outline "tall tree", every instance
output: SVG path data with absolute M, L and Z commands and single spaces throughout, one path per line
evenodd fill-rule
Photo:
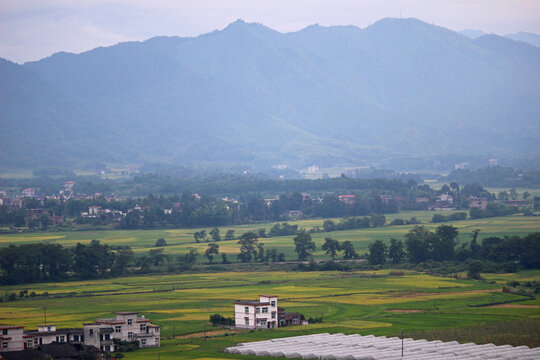
M 388 251 L 388 255 L 390 259 L 390 260 L 393 264 L 397 264 L 401 263 L 405 255 L 403 242 L 400 240 L 396 240 L 398 239 L 391 238 L 390 242 L 390 246 Z
M 219 228 L 215 227 L 209 232 L 209 233 L 212 238 L 213 241 L 217 242 L 221 241 L 220 231 Z
M 478 237 L 481 230 L 479 229 L 474 229 L 471 235 L 472 239 L 470 243 L 470 253 L 472 258 L 474 259 L 478 259 L 480 255 L 481 247 L 478 243 Z
M 234 235 L 235 231 L 233 230 L 227 230 L 225 237 L 225 240 L 234 240 Z
M 431 256 L 434 260 L 439 261 L 445 261 L 454 260 L 455 254 L 456 239 L 459 233 L 456 227 L 449 225 L 440 225 L 436 230 L 436 235 L 434 243 L 432 246 L 432 252 Z
M 217 255 L 219 252 L 219 245 L 215 243 L 209 243 L 207 248 L 205 252 L 205 256 L 208 258 L 210 263 L 212 264 L 213 262 L 214 255 Z
M 299 260 L 306 260 L 316 248 L 315 244 L 312 240 L 312 238 L 310 234 L 303 230 L 297 233 L 293 240 L 295 245 L 295 251 L 297 254 Z
M 387 246 L 380 240 L 377 240 L 369 245 L 369 249 L 368 260 L 370 264 L 375 265 L 384 264 L 386 261 L 387 250 Z
M 359 256 L 351 242 L 347 240 L 341 243 L 340 247 L 343 252 L 343 258 L 346 259 L 357 259 L 360 257 Z
M 405 244 L 407 251 L 408 256 L 410 261 L 414 263 L 418 263 L 423 262 L 428 260 L 429 255 L 430 251 L 430 247 L 433 242 L 434 234 L 429 231 L 422 225 L 417 225 L 412 229 L 405 235 L 406 239 Z
M 240 236 L 238 243 L 242 246 L 240 248 L 240 252 L 237 257 L 240 261 L 245 262 L 251 262 L 255 258 L 256 252 L 256 247 L 258 240 L 256 232 L 246 232 Z
M 326 237 L 325 240 L 324 244 L 322 245 L 322 249 L 326 251 L 324 252 L 331 257 L 333 261 L 334 260 L 336 256 L 338 251 L 340 251 L 340 244 L 338 240 L 333 239 L 329 237 Z

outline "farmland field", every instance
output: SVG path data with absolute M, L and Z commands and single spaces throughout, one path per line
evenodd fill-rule
M 40 232 L 0 235 L 0 246 L 7 246 L 11 244 L 24 244 L 42 242 L 57 243 L 66 246 L 74 246 L 77 242 L 88 243 L 93 239 L 99 240 L 104 244 L 115 246 L 122 245 L 130 245 L 136 254 L 141 254 L 153 248 L 157 238 L 165 238 L 169 246 L 164 248 L 165 254 L 183 254 L 193 248 L 203 253 L 208 244 L 196 243 L 193 237 L 193 233 L 202 229 L 165 229 L 163 230 L 119 230 L 97 231 Z M 460 230 L 459 241 L 469 241 L 472 230 L 477 228 L 481 229 L 480 238 L 491 236 L 516 235 L 522 236 L 532 232 L 540 231 L 540 217 L 527 217 L 516 215 L 504 217 L 457 221 L 450 223 Z M 338 231 L 327 233 L 313 233 L 313 238 L 319 250 L 313 254 L 315 259 L 324 259 L 324 253 L 320 249 L 325 237 L 331 237 L 341 241 L 350 240 L 359 253 L 366 252 L 370 243 L 378 239 L 388 242 L 392 237 L 401 239 L 414 225 L 403 225 L 401 226 L 386 226 L 379 228 Z M 395 214 L 387 215 L 387 224 L 396 218 L 408 219 L 413 216 L 420 220 L 428 229 L 432 230 L 440 224 L 433 224 L 429 223 L 434 213 L 450 214 L 452 212 L 412 211 Z M 259 239 L 267 247 L 275 247 L 279 251 L 284 252 L 289 260 L 296 258 L 292 244 L 292 236 L 282 236 L 278 237 Z M 264 228 L 268 231 L 274 223 L 261 223 L 257 224 L 231 226 L 219 228 L 223 237 L 228 229 L 234 230 L 237 237 L 246 231 Z M 236 241 L 220 241 L 220 251 L 231 255 L 239 252 L 239 246 Z M 289 221 L 290 224 L 296 224 L 301 228 L 307 229 L 322 225 L 323 219 L 312 219 L 308 220 Z
M 220 353 L 223 348 L 239 342 L 319 332 L 334 332 L 386 335 L 398 335 L 402 329 L 407 332 L 468 326 L 494 322 L 540 318 L 540 301 L 501 291 L 502 285 L 511 279 L 540 281 L 540 271 L 529 271 L 517 274 L 485 274 L 493 283 L 431 276 L 406 270 L 379 270 L 350 272 L 262 272 L 242 273 L 238 272 L 145 276 L 88 281 L 8 286 L 0 288 L 3 293 L 18 292 L 23 289 L 40 294 L 48 292 L 50 297 L 40 296 L 18 301 L 0 303 L 0 322 L 34 328 L 43 322 L 43 306 L 47 307 L 47 321 L 61 327 L 78 327 L 99 317 L 106 317 L 117 311 L 138 311 L 162 327 L 162 347 L 159 352 L 162 359 L 229 359 L 237 356 Z M 251 332 L 226 330 L 228 336 L 205 323 L 211 313 L 220 313 L 226 316 L 233 316 L 232 302 L 237 299 L 254 299 L 261 293 L 278 294 L 281 307 L 304 314 L 306 318 L 322 316 L 325 322 L 318 324 Z M 157 358 L 157 349 L 147 349 L 125 354 L 127 359 L 142 359 Z M 202 332 L 205 328 L 213 336 L 205 343 L 201 336 L 189 337 L 184 335 Z M 473 305 L 497 303 L 516 300 L 527 300 L 500 306 L 469 307 Z

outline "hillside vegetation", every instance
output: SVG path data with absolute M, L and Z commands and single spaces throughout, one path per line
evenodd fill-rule
M 223 30 L 192 38 L 158 37 L 142 42 L 130 42 L 77 54 L 59 53 L 40 61 L 18 65 L 0 59 L 0 116 L 3 120 L 0 142 L 2 164 L 12 166 L 83 164 L 102 161 L 110 163 L 172 162 L 182 164 L 219 163 L 320 165 L 371 163 L 385 158 L 451 154 L 529 157 L 539 153 L 540 48 L 493 35 L 486 35 L 473 40 L 455 32 L 414 19 L 384 19 L 367 28 L 310 26 L 298 32 L 283 34 L 259 24 L 236 21 Z

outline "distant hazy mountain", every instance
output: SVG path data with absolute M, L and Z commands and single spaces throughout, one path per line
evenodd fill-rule
M 540 150 L 540 49 L 492 34 L 471 40 L 455 32 L 413 19 L 384 19 L 367 28 L 310 26 L 298 32 L 283 34 L 261 25 L 236 21 L 224 29 L 194 38 L 158 37 L 142 42 L 130 42 L 77 54 L 59 53 L 42 60 L 21 65 L 0 60 L 0 142 L 1 160 L 4 165 L 65 164 L 91 162 L 173 162 L 177 164 L 209 163 L 292 164 L 355 164 L 399 156 L 418 156 L 448 154 L 484 154 L 521 157 L 538 154 Z
M 503 36 L 516 41 L 522 42 L 539 47 L 540 47 L 540 35 L 532 33 L 522 32 L 516 32 L 518 33 L 507 34 Z M 459 31 L 460 34 L 472 39 L 475 39 L 488 34 L 480 30 L 467 29 Z
M 479 37 L 488 34 L 480 30 L 469 29 L 465 29 L 458 32 L 461 34 L 472 39 L 475 39 Z
M 524 42 L 535 46 L 540 47 L 540 35 L 532 33 L 522 32 L 517 32 L 519 33 L 508 34 L 504 36 L 511 39 L 513 39 L 512 40 Z

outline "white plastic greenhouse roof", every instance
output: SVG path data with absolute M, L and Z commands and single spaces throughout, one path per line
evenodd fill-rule
M 268 356 L 305 359 L 340 360 L 380 360 L 401 359 L 402 340 L 396 337 L 388 338 L 384 336 L 376 337 L 372 335 L 366 336 L 322 333 L 318 334 L 274 339 L 263 341 L 237 344 L 236 346 L 225 349 L 226 353 L 245 355 Z M 419 340 L 407 338 L 403 340 L 403 358 L 419 360 L 466 359 L 525 359 L 535 360 L 540 359 L 540 348 L 530 348 L 526 346 L 515 347 L 508 345 L 498 346 L 491 344 L 477 345 L 473 343 L 460 344 L 454 341 L 450 342 Z

